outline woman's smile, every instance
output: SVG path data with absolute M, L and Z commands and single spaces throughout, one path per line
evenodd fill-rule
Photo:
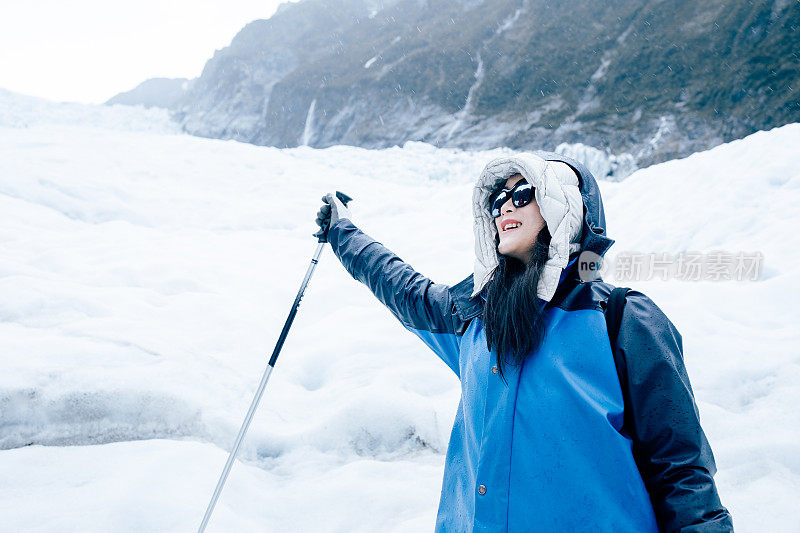
M 502 232 L 507 232 L 517 228 L 522 224 L 520 221 L 512 219 L 504 219 L 501 223 Z
M 510 197 L 500 208 L 501 215 L 495 221 L 499 237 L 498 252 L 504 255 L 515 258 L 527 264 L 530 259 L 531 253 L 539 232 L 546 225 L 535 200 L 522 207 L 515 207 Z M 510 189 L 524 178 L 521 174 L 515 174 L 506 180 L 504 187 Z

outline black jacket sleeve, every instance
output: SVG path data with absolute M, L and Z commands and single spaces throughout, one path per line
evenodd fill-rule
M 667 532 L 733 532 L 732 517 L 722 505 L 713 479 L 716 467 L 712 451 L 700 424 L 699 413 L 683 360 L 682 339 L 674 325 L 656 304 L 641 292 L 628 291 L 617 343 L 627 362 L 627 383 L 630 399 L 633 447 L 634 456 L 651 498 L 660 529 Z
M 337 257 L 352 276 L 367 286 L 372 292 L 407 329 L 416 335 L 440 357 L 455 373 L 459 376 L 459 342 L 456 333 L 461 325 L 449 286 L 435 283 L 415 270 L 390 250 L 362 231 L 348 219 L 341 219 L 329 228 L 328 241 Z

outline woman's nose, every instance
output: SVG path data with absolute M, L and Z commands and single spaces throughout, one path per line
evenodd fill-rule
M 511 212 L 515 210 L 513 203 L 511 198 L 510 198 L 502 205 L 500 210 L 501 214 Z

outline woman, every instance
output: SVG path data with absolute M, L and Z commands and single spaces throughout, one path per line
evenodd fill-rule
M 712 452 L 701 427 L 689 380 L 683 364 L 681 336 L 663 312 L 644 293 L 629 291 L 616 346 L 628 360 L 626 385 L 631 402 L 630 413 L 623 413 L 623 399 L 603 313 L 612 286 L 575 268 L 579 253 L 590 252 L 601 257 L 615 241 L 605 236 L 604 209 L 595 179 L 581 164 L 557 154 L 538 152 L 490 161 L 476 182 L 473 197 L 476 260 L 474 274 L 452 287 L 431 282 L 353 224 L 347 207 L 328 194 L 317 220 L 340 261 L 355 278 L 367 285 L 401 322 L 431 348 L 458 375 L 463 389 L 448 447 L 436 531 L 584 531 L 633 532 L 664 531 L 732 531 L 732 518 L 719 499 L 713 479 L 716 469 Z

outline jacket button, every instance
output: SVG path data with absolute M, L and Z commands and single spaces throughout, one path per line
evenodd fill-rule
M 486 491 L 486 487 L 485 485 L 481 485 L 478 487 L 478 491 L 480 495 L 485 495 Z
M 493 374 L 497 374 L 499 371 L 498 367 L 497 366 L 493 366 L 491 369 L 491 370 Z

